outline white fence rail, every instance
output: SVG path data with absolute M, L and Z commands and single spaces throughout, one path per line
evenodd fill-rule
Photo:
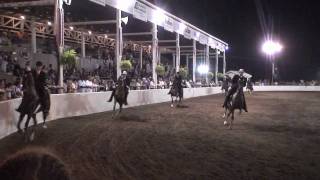
M 51 107 L 50 116 L 48 117 L 48 121 L 75 116 L 80 116 L 112 110 L 113 103 L 108 103 L 107 101 L 111 93 L 112 92 L 105 92 L 101 93 L 81 93 L 71 94 L 51 95 Z M 15 132 L 19 114 L 15 110 L 19 105 L 22 99 L 17 99 L 13 100 L 0 102 L 0 139 Z M 130 107 L 151 104 L 166 102 L 170 101 L 171 99 L 169 95 L 167 95 L 168 91 L 167 89 L 163 90 L 159 89 L 160 90 L 153 90 L 131 91 L 128 100 Z M 320 91 L 320 86 L 258 86 L 254 87 L 255 91 Z M 184 97 L 189 98 L 217 94 L 221 93 L 220 87 L 215 87 L 211 88 L 194 88 L 184 89 Z M 39 122 L 43 121 L 40 113 L 37 117 Z

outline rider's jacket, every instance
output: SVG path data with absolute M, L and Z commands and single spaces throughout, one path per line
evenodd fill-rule
M 243 76 L 240 76 L 239 80 L 239 84 L 241 87 L 245 87 L 247 83 L 247 79 Z

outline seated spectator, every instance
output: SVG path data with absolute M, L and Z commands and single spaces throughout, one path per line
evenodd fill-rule
M 6 93 L 5 87 L 6 89 L 5 83 L 6 83 L 5 79 L 1 79 L 0 82 L 0 101 L 2 101 L 7 100 Z

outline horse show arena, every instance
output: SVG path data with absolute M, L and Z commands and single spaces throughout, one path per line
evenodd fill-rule
M 169 103 L 149 105 L 124 109 L 123 114 L 112 120 L 112 112 L 108 112 L 79 117 L 67 118 L 54 121 L 48 123 L 48 130 L 38 127 L 35 140 L 31 143 L 25 143 L 22 136 L 15 133 L 0 140 L 0 163 L 9 156 L 22 149 L 38 147 L 44 148 L 60 157 L 69 169 L 73 179 L 81 180 L 126 179 L 248 179 L 291 179 L 304 180 L 320 179 L 320 92 L 256 92 L 251 95 L 246 94 L 249 113 L 235 114 L 235 121 L 233 130 L 229 130 L 223 125 L 222 110 L 223 95 L 215 95 L 189 99 L 184 101 L 185 108 L 171 108 Z

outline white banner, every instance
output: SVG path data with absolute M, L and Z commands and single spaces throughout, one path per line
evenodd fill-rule
M 208 44 L 208 37 L 206 35 L 200 34 L 199 41 L 201 44 L 206 45 Z
M 166 16 L 164 23 L 164 29 L 168 31 L 173 32 L 174 30 L 174 20 L 170 17 Z
M 185 27 L 187 28 L 185 29 L 183 34 L 185 38 L 190 39 L 191 39 L 192 35 L 191 33 L 191 29 L 189 27 Z
M 106 4 L 106 0 L 90 0 L 90 1 L 100 5 L 105 6 Z
M 136 0 L 135 5 L 133 11 L 133 16 L 138 19 L 146 22 L 147 20 L 147 7 L 146 5 L 141 3 L 137 1 Z

